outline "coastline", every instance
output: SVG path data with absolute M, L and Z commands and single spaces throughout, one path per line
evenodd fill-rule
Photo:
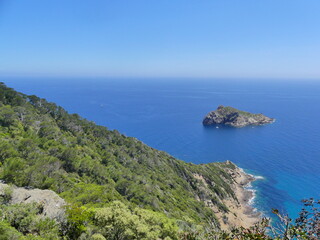
M 237 199 L 231 199 L 224 200 L 224 203 L 228 208 L 231 211 L 227 213 L 220 213 L 220 212 L 216 214 L 220 221 L 221 229 L 226 230 L 232 229 L 234 227 L 243 227 L 248 228 L 252 226 L 256 223 L 260 221 L 262 217 L 262 213 L 258 211 L 252 206 L 255 196 L 255 191 L 250 188 L 252 182 L 258 180 L 254 176 L 245 172 L 245 171 L 229 161 L 226 161 L 227 165 L 233 164 L 234 168 L 227 168 L 227 170 L 232 177 L 233 183 L 231 184 Z

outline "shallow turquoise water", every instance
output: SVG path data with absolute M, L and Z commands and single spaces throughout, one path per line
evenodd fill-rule
M 152 147 L 166 151 L 178 158 L 189 162 L 202 163 L 230 160 L 253 174 L 263 176 L 263 180 L 257 181 L 253 184 L 258 193 L 254 205 L 269 215 L 271 208 L 277 208 L 295 217 L 301 207 L 300 199 L 311 197 L 320 198 L 320 83 L 305 81 L 298 82 L 282 81 L 253 81 L 191 80 L 173 79 L 169 80 L 153 79 L 136 80 L 70 79 L 3 79 L 9 86 L 28 94 L 35 94 L 54 102 L 64 107 L 71 113 L 78 113 L 82 116 L 111 129 L 116 129 L 129 136 L 134 136 Z M 256 127 L 248 127 L 240 129 L 228 128 L 203 127 L 201 122 L 203 117 L 210 111 L 215 109 L 220 104 L 232 106 L 244 110 L 256 113 L 262 112 L 266 115 L 277 119 L 275 123 L 269 125 Z

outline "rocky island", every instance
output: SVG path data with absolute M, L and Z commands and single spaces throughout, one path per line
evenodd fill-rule
M 207 114 L 203 120 L 203 125 L 207 125 L 205 126 L 212 125 L 221 124 L 239 128 L 244 127 L 250 125 L 262 125 L 271 123 L 275 121 L 275 119 L 273 118 L 268 117 L 262 114 L 255 114 L 239 110 L 229 106 L 224 106 L 220 105 L 215 111 L 211 111 L 211 112 Z

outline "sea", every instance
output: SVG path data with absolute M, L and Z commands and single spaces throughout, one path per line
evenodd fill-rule
M 257 176 L 257 180 L 250 187 L 255 193 L 255 198 L 251 201 L 253 206 L 267 216 L 272 216 L 271 210 L 275 208 L 293 218 L 297 217 L 302 205 L 300 200 L 312 197 L 320 200 L 320 81 L 280 79 L 167 79 L 153 78 L 130 79 L 118 78 L 10 78 L 0 79 L 10 87 L 27 94 L 34 94 L 62 106 L 70 113 L 76 113 L 96 123 L 118 131 L 128 136 L 135 137 L 151 147 L 165 151 L 179 159 L 197 164 L 230 160 L 251 174 Z M 219 105 L 230 106 L 254 113 L 262 113 L 277 120 L 273 124 L 261 126 L 250 126 L 242 128 L 220 127 L 206 127 L 201 124 L 206 113 L 216 109 Z

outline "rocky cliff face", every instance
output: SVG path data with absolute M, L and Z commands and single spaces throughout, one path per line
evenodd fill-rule
M 261 114 L 254 114 L 236 109 L 231 107 L 225 107 L 221 105 L 217 108 L 218 109 L 207 114 L 203 121 L 203 125 L 212 125 L 219 124 L 228 125 L 234 127 L 242 127 L 250 125 L 261 125 L 271 123 L 275 121 L 275 119 L 274 118 L 270 118 Z

